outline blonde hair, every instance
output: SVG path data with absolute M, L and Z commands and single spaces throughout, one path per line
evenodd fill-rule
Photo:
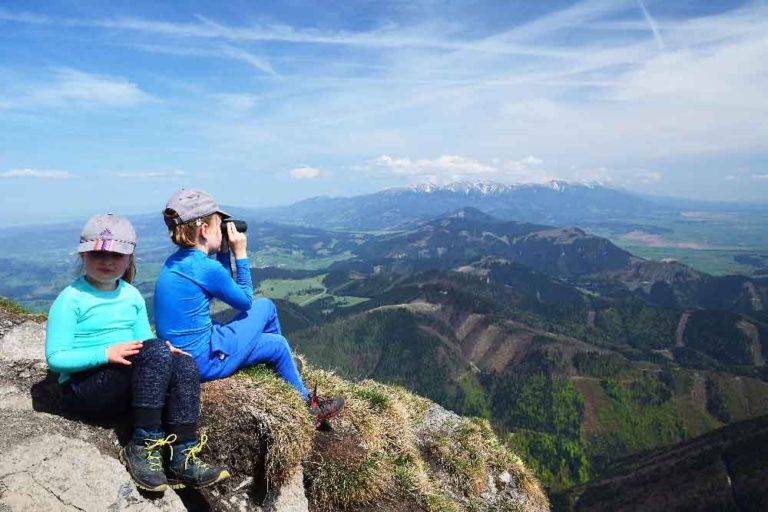
M 122 277 L 122 279 L 128 283 L 132 283 L 136 276 L 135 255 L 133 252 L 130 256 L 128 265 Z
M 198 227 L 204 223 L 210 225 L 216 213 L 212 213 L 204 217 L 175 225 L 169 232 L 169 236 L 174 244 L 181 247 L 193 248 L 197 245 Z M 178 216 L 177 212 L 170 208 L 164 210 L 163 214 L 166 219 L 173 219 Z

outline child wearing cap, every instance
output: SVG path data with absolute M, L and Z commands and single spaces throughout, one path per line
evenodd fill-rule
M 164 218 L 172 240 L 180 248 L 167 259 L 157 278 L 154 299 L 156 326 L 159 336 L 191 354 L 197 363 L 201 378 L 205 381 L 228 377 L 241 368 L 260 363 L 271 364 L 278 374 L 294 387 L 307 403 L 317 425 L 340 412 L 345 404 L 341 398 L 319 398 L 315 392 L 309 393 L 297 370 L 289 344 L 282 334 L 275 304 L 267 298 L 253 299 L 253 288 L 247 254 L 247 240 L 245 234 L 237 231 L 232 222 L 224 222 L 228 241 L 223 243 L 222 222 L 229 217 L 205 191 L 182 189 L 171 197 L 164 211 Z M 213 323 L 210 313 L 211 298 L 219 299 L 240 312 L 233 320 L 225 324 Z M 236 270 L 234 280 L 230 274 L 230 250 L 234 253 Z M 208 257 L 216 252 L 216 260 Z
M 46 359 L 51 370 L 58 373 L 65 403 L 72 412 L 93 417 L 104 418 L 132 410 L 133 437 L 120 452 L 120 457 L 139 488 L 160 493 L 169 487 L 201 487 L 215 483 L 230 476 L 224 468 L 209 466 L 196 456 L 206 441 L 205 437 L 197 438 L 200 395 L 200 383 L 196 365 L 189 355 L 156 338 L 150 328 L 144 299 L 131 282 L 135 274 L 134 255 L 136 236 L 131 223 L 123 217 L 109 214 L 93 216 L 82 229 L 78 251 L 82 259 L 84 273 L 58 295 L 49 311 L 46 336 Z M 163 469 L 161 449 L 172 444 L 167 476 Z

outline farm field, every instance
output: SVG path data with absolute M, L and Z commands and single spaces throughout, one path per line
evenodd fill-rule
M 306 306 L 322 298 L 332 298 L 334 306 L 342 307 L 356 305 L 369 299 L 351 296 L 338 296 L 328 293 L 322 281 L 328 274 L 319 274 L 314 276 L 301 279 L 266 279 L 259 284 L 255 294 L 271 298 L 287 300 L 301 306 Z

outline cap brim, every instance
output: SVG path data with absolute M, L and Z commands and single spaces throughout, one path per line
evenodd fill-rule
M 216 212 L 220 214 L 225 218 L 230 218 L 231 216 L 231 215 L 221 210 L 219 210 Z
M 103 242 L 100 240 L 92 240 L 88 241 L 79 242 L 77 251 L 80 253 L 95 251 L 113 252 L 123 254 L 129 255 L 134 253 L 135 247 L 133 244 L 115 240 L 108 240 Z

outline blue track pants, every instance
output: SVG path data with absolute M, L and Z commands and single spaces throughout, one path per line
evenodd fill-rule
M 276 308 L 272 300 L 262 298 L 254 301 L 249 311 L 242 312 L 231 321 L 225 324 L 214 324 L 211 346 L 235 346 L 230 355 L 219 352 L 199 354 L 195 357 L 202 381 L 208 381 L 228 377 L 241 368 L 261 363 L 270 364 L 281 377 L 294 387 L 306 401 L 308 392 L 299 374 L 293 359 L 292 351 L 286 339 L 282 334 Z

